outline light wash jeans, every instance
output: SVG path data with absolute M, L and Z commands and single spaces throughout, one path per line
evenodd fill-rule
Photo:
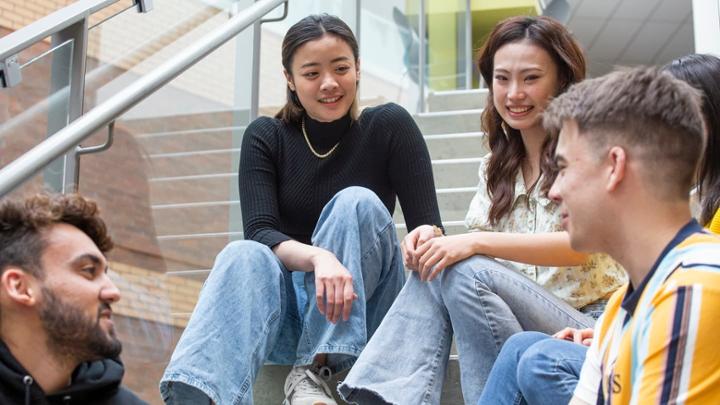
M 338 193 L 323 209 L 312 238 L 313 244 L 333 252 L 352 274 L 354 291 L 359 297 L 354 302 L 349 320 L 332 324 L 319 312 L 315 303 L 314 273 L 289 272 L 268 246 L 251 241 L 232 242 L 218 255 L 187 327 L 177 345 L 160 384 L 162 398 L 169 404 L 202 404 L 208 402 L 208 397 L 217 404 L 253 404 L 252 388 L 259 370 L 266 361 L 278 364 L 310 365 L 317 353 L 328 353 L 328 365 L 336 371 L 350 367 L 379 325 L 404 283 L 404 269 L 393 221 L 386 208 L 374 193 L 364 188 L 350 187 Z
M 523 275 L 485 256 L 473 256 L 443 271 L 441 276 L 430 282 L 422 282 L 415 272 L 408 280 L 374 336 L 370 341 L 339 389 L 343 399 L 360 404 L 439 404 L 454 332 L 459 356 L 462 390 L 465 403 L 476 405 L 493 364 L 504 342 L 515 333 L 525 330 L 532 330 L 553 333 L 567 326 L 582 328 L 592 326 L 593 320 L 562 301 Z
M 578 381 L 587 350 L 586 346 L 563 340 L 555 339 L 548 335 L 537 332 L 521 332 L 509 338 L 503 347 L 488 378 L 487 384 L 477 405 L 495 405 L 499 404 L 526 405 L 569 404 Z

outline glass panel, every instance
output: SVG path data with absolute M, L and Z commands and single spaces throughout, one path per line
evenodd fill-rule
M 390 102 L 396 102 L 412 112 L 417 111 L 419 90 L 418 68 L 419 46 L 417 4 L 403 0 L 393 0 L 389 1 L 377 2 L 362 1 L 360 37 L 362 77 L 360 95 L 365 104 L 372 105 Z
M 412 112 L 416 112 L 418 101 L 417 57 L 418 53 L 417 24 L 417 12 L 412 3 L 404 0 L 391 0 L 380 2 L 361 1 L 359 41 L 360 45 L 361 75 L 359 96 L 361 107 L 376 105 L 388 102 L 396 102 Z M 286 101 L 285 87 L 277 84 L 286 82 L 282 72 L 280 45 L 289 27 L 309 14 L 326 12 L 340 17 L 357 33 L 356 1 L 341 2 L 329 0 L 314 0 L 301 2 L 290 2 L 287 19 L 262 25 L 262 36 L 260 90 L 260 113 L 266 115 L 271 115 L 278 111 Z M 372 46 L 379 43 L 384 46 Z
M 121 2 L 115 5 L 113 10 L 105 11 L 105 19 L 90 28 L 89 36 L 84 110 L 88 111 L 153 69 L 204 34 L 226 22 L 229 18 L 228 10 L 223 10 L 222 5 L 211 5 L 201 0 L 155 0 L 153 10 L 145 14 L 138 14 L 136 7 L 120 7 Z M 199 85 L 194 86 L 193 94 L 203 98 L 204 102 L 199 104 L 193 103 L 193 97 L 183 99 L 176 103 L 156 105 L 156 114 L 173 115 L 180 112 L 211 111 L 221 109 L 229 101 L 226 95 L 216 100 L 218 85 L 213 83 L 205 86 Z M 217 76 L 210 74 L 204 77 L 185 75 L 184 80 L 194 82 L 211 81 Z
M 104 212 L 116 246 L 109 255 L 113 275 L 124 297 L 114 306 L 118 333 L 124 344 L 123 359 L 126 366 L 125 384 L 151 403 L 159 403 L 158 383 L 194 306 L 201 287 L 215 257 L 229 241 L 243 238 L 237 184 L 237 171 L 242 134 L 249 121 L 252 42 L 252 29 L 248 29 L 116 120 L 114 146 L 101 154 L 83 156 L 80 167 L 80 191 L 98 201 Z M 96 105 L 167 59 L 180 49 L 228 20 L 231 14 L 252 4 L 252 0 L 243 0 L 228 11 L 197 1 L 155 0 L 155 9 L 146 15 L 129 10 L 94 28 L 92 35 L 96 42 L 91 71 L 100 70 L 99 79 L 88 78 L 86 109 Z M 92 136 L 87 145 L 105 142 L 106 129 Z M 129 30 L 130 24 L 142 31 Z
M 22 81 L 16 86 L 8 88 L 0 88 L 0 162 L 0 166 L 5 166 L 66 125 L 68 121 L 69 89 L 73 43 L 69 41 L 59 44 L 52 45 L 50 37 L 21 52 L 17 57 L 21 68 Z M 62 166 L 54 163 L 45 169 L 42 175 L 35 177 L 13 193 L 13 195 L 25 195 L 45 188 L 58 189 Z

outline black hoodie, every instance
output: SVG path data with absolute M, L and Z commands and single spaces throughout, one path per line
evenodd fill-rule
M 148 405 L 128 390 L 120 386 L 124 371 L 122 363 L 117 359 L 107 359 L 82 364 L 73 371 L 71 385 L 51 395 L 46 395 L 34 379 L 15 358 L 1 339 L 0 342 L 0 404 L 5 405 L 86 405 Z

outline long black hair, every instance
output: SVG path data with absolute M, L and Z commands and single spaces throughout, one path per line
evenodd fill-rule
M 321 14 L 307 16 L 295 24 L 287 31 L 282 44 L 282 64 L 287 73 L 292 76 L 293 73 L 291 69 L 294 56 L 298 48 L 310 41 L 317 40 L 327 34 L 335 36 L 341 39 L 352 49 L 356 65 L 359 57 L 359 50 L 358 43 L 351 29 L 340 18 L 327 14 Z M 299 125 L 303 115 L 304 109 L 296 93 L 288 86 L 286 90 L 287 94 L 287 101 L 284 107 L 274 116 L 286 123 Z M 353 119 L 357 117 L 357 99 L 352 104 L 350 112 Z
M 700 221 L 704 224 L 708 224 L 715 213 L 720 207 L 720 58 L 705 54 L 692 54 L 674 60 L 662 68 L 674 76 L 688 83 L 703 92 L 703 102 L 702 109 L 707 130 L 707 140 L 705 152 L 700 161 L 697 173 L 697 184 L 698 194 L 701 206 Z

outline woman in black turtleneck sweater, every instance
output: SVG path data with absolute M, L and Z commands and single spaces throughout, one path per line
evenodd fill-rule
M 409 233 L 402 245 L 406 247 L 405 259 L 411 259 L 415 246 L 441 233 L 429 154 L 417 126 L 406 111 L 393 103 L 366 109 L 358 117 L 356 99 L 359 71 L 357 42 L 348 26 L 336 17 L 320 15 L 307 17 L 290 28 L 283 41 L 282 58 L 288 89 L 288 102 L 275 118 L 261 117 L 249 125 L 243 139 L 239 175 L 240 195 L 246 241 L 230 243 L 218 256 L 189 323 L 178 344 L 160 385 L 165 403 L 252 403 L 252 386 L 260 367 L 267 361 L 295 365 L 285 381 L 284 391 L 288 405 L 336 404 L 323 378 L 352 365 L 404 284 L 403 261 L 391 216 L 397 196 L 402 206 Z

